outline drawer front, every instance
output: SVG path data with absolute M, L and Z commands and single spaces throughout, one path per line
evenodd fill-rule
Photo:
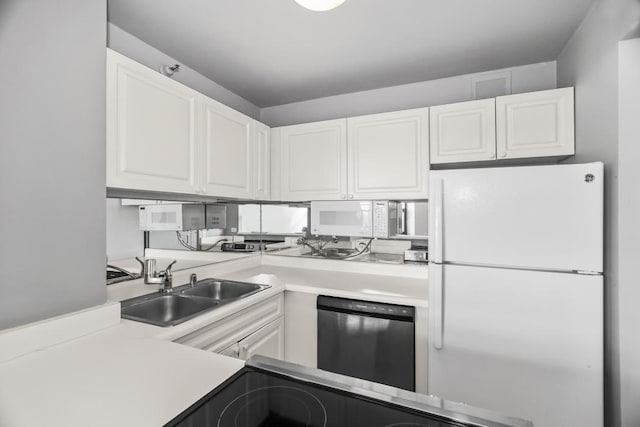
M 283 316 L 283 295 L 280 294 L 238 312 L 233 315 L 197 330 L 187 335 L 177 339 L 174 342 L 214 352 L 218 352 L 237 342 L 271 322 L 279 317 Z

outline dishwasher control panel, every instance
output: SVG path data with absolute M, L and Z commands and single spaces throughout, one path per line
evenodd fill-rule
M 405 318 L 408 320 L 413 321 L 415 313 L 415 308 L 411 306 L 407 306 L 383 303 L 339 298 L 320 295 L 317 300 L 317 308 L 320 310 L 328 310 L 374 316 Z

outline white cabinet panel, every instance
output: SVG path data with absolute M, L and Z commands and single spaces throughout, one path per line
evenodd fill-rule
M 173 341 L 178 343 L 205 350 L 217 353 L 229 350 L 229 347 L 236 343 L 284 315 L 284 299 L 282 295 L 277 295 L 227 317 L 179 338 Z
M 495 129 L 495 98 L 475 101 L 430 107 L 430 147 L 431 159 L 432 164 L 491 160 L 496 158 Z
M 314 368 L 317 368 L 317 314 L 316 305 L 317 295 L 309 293 L 286 291 L 284 303 L 285 311 L 285 360 L 294 363 Z
M 174 81 L 111 50 L 107 51 L 107 186 L 112 187 L 184 193 L 193 193 L 196 189 L 196 173 L 195 169 L 197 116 L 196 109 L 198 93 Z
M 291 126 L 280 128 L 278 133 L 280 137 L 279 145 L 281 158 L 280 169 L 281 196 L 283 200 L 297 201 L 314 200 L 333 200 L 346 199 L 347 185 L 346 173 L 347 165 L 346 132 L 346 119 L 335 120 Z
M 284 360 L 284 322 L 282 316 L 273 322 L 250 335 L 244 339 L 239 343 L 240 353 L 240 358 L 246 360 L 254 355 L 259 355 Z
M 270 128 L 260 122 L 254 121 L 254 167 L 254 176 L 253 180 L 254 188 L 254 198 L 261 200 L 269 200 L 271 192 L 271 181 L 270 176 L 271 172 L 270 167 L 271 159 Z
M 407 198 L 426 198 L 428 193 L 429 152 L 428 142 L 428 108 L 418 109 L 348 118 L 348 199 Z
M 211 99 L 203 97 L 203 115 L 204 129 L 202 155 L 204 160 L 203 191 L 210 195 L 226 197 L 253 198 L 253 156 L 254 152 L 253 139 L 253 120 L 246 116 Z
M 573 87 L 506 96 L 496 98 L 497 146 L 498 158 L 516 158 L 567 155 L 575 154 L 574 129 L 574 94 Z

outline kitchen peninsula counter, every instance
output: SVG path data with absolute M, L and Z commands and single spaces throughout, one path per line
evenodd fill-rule
M 179 271 L 174 276 L 175 286 L 188 282 L 190 274 L 195 273 L 201 278 L 212 277 L 253 282 L 270 285 L 269 289 L 211 311 L 174 327 L 163 328 L 143 323 L 120 319 L 119 301 L 154 291 L 157 287 L 145 285 L 141 279 L 111 285 L 107 289 L 109 302 L 103 306 L 0 332 L 0 426 L 105 426 L 120 425 L 157 426 L 166 423 L 243 367 L 244 361 L 185 346 L 171 341 L 224 317 L 286 291 L 324 294 L 427 307 L 427 267 L 378 265 L 325 260 L 298 260 L 292 268 L 290 257 L 266 256 L 246 257 Z

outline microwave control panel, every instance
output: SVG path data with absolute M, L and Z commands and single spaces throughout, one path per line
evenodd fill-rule
M 389 201 L 373 201 L 373 238 L 388 238 L 389 236 Z

